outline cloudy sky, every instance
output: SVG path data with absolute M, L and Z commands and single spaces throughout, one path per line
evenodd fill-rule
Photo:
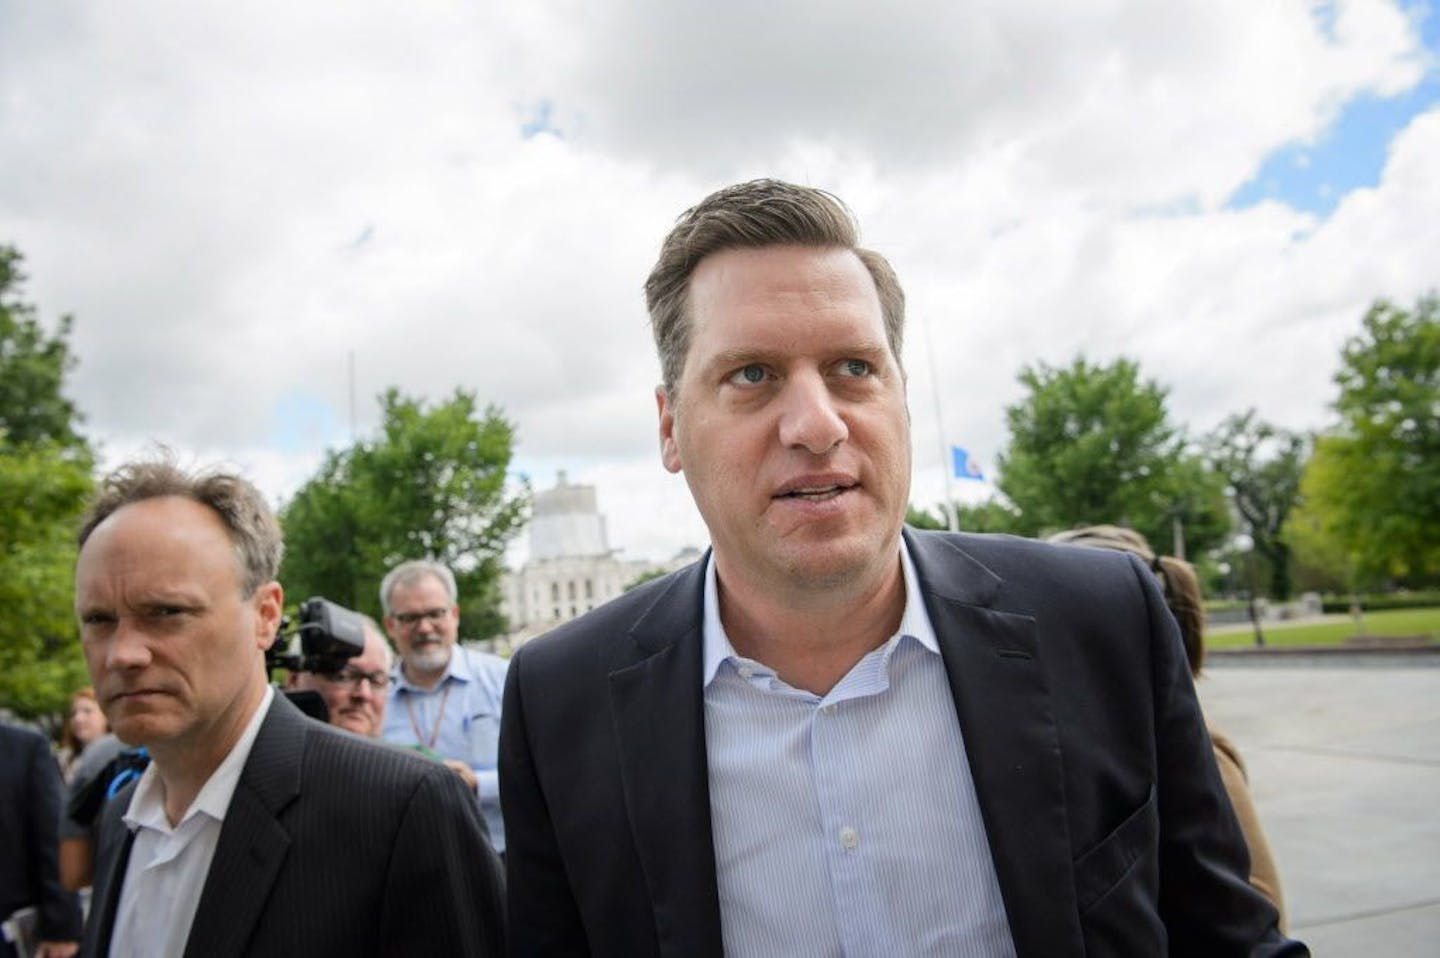
M 1407 303 L 1440 284 L 1440 12 L 1424 2 L 1261 0 L 915 0 L 443 2 L 0 2 L 0 236 L 27 256 L 28 294 L 48 321 L 74 313 L 72 394 L 110 462 L 160 439 L 197 460 L 237 463 L 278 500 L 296 490 L 328 449 L 375 428 L 375 395 L 388 385 L 437 399 L 462 386 L 499 405 L 519 429 L 516 469 L 544 489 L 560 470 L 597 486 L 614 542 L 627 556 L 659 558 L 706 539 L 682 481 L 659 466 L 652 389 L 658 377 L 640 287 L 673 217 L 717 186 L 765 174 L 828 188 L 858 212 L 866 243 L 890 256 L 908 290 L 917 503 L 940 499 L 944 442 L 960 443 L 993 468 L 1022 364 L 1131 356 L 1169 389 L 1173 417 L 1198 434 L 1245 407 L 1292 429 L 1326 425 L 1337 351 L 1376 296 Z

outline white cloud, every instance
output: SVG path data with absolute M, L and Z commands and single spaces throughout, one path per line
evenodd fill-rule
M 1315 143 L 1354 97 L 1395 94 L 1416 84 L 1428 53 L 1396 3 L 1114 2 L 854 3 L 440 3 L 92 4 L 75 1 L 0 7 L 0 239 L 20 245 L 44 313 L 76 313 L 74 394 L 113 458 L 158 437 L 201 457 L 237 460 L 277 496 L 293 489 L 349 430 L 348 360 L 353 353 L 359 430 L 375 425 L 374 395 L 386 386 L 437 399 L 462 386 L 499 405 L 520 430 L 519 460 L 544 488 L 555 465 L 598 485 L 615 544 L 634 554 L 664 557 L 704 536 L 681 481 L 658 466 L 651 387 L 658 376 L 639 287 L 674 216 L 719 184 L 769 174 L 828 187 L 856 208 L 868 244 L 890 255 L 908 288 L 917 502 L 933 502 L 941 489 L 931 363 L 921 322 L 929 322 L 948 433 L 992 467 L 1022 364 L 1129 355 L 1171 388 L 1175 414 L 1199 430 L 1248 405 L 1291 427 L 1324 423 L 1336 350 L 1375 295 L 1406 301 L 1435 282 L 1440 119 L 1431 111 L 1396 137 L 1382 183 L 1347 195 L 1326 219 L 1271 203 L 1236 212 L 1222 204 L 1280 145 Z M 558 133 L 524 138 L 519 129 L 548 100 Z

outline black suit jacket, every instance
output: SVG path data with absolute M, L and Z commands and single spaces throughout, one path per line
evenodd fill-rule
M 947 670 L 1012 935 L 1020 958 L 1090 955 L 1304 955 L 1304 948 L 1279 936 L 1274 909 L 1248 886 L 1245 844 L 1219 779 L 1177 631 L 1149 570 L 1128 554 L 1052 546 L 1009 537 L 907 532 L 906 537 Z M 702 670 L 702 563 L 642 587 L 520 649 L 511 662 L 503 711 L 500 768 L 509 878 L 509 933 L 514 954 L 719 956 L 722 950 L 706 764 Z
M 499 955 L 502 951 L 503 880 L 497 856 L 486 839 L 473 797 L 447 768 L 412 753 L 363 739 L 308 718 L 278 692 L 257 736 L 228 809 L 185 950 L 186 958 L 238 958 L 242 956 L 340 956 Z M 133 787 L 109 802 L 102 821 L 91 914 L 81 955 L 107 955 L 132 838 L 122 819 Z
M 78 898 L 61 886 L 58 874 L 58 829 L 60 821 L 61 775 L 46 738 L 38 732 L 0 723 L 0 921 L 22 907 L 35 906 L 38 912 L 37 930 L 42 941 L 77 941 L 81 935 L 81 916 Z M 8 947 L 0 943 L 0 954 Z

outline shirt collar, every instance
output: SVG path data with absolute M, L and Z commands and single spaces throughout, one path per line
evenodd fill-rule
M 240 737 L 203 786 L 175 828 L 196 815 L 202 813 L 217 821 L 223 821 L 240 777 L 264 719 L 274 699 L 274 689 L 267 684 L 260 704 L 251 717 Z M 163 786 L 153 760 L 141 776 L 123 820 L 131 831 L 146 828 L 167 832 L 173 831 L 165 814 Z
M 702 688 L 710 685 L 723 662 L 741 659 L 726 634 L 720 617 L 718 605 L 718 583 L 713 550 L 707 560 L 704 585 L 702 634 L 703 648 Z M 938 640 L 924 604 L 916 571 L 905 540 L 901 537 L 899 548 L 906 597 L 904 610 L 898 630 L 890 641 L 900 636 L 911 636 L 930 652 L 939 654 Z

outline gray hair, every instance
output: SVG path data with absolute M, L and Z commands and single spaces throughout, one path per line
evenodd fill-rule
M 81 548 L 100 524 L 124 506 L 152 499 L 175 496 L 189 499 L 212 510 L 222 522 L 234 546 L 242 584 L 242 595 L 248 599 L 260 586 L 277 578 L 283 554 L 283 540 L 279 525 L 263 496 L 253 484 L 238 476 L 214 470 L 191 473 L 180 468 L 168 453 L 163 458 L 130 462 L 118 467 L 103 479 L 81 520 L 77 541 Z
M 452 605 L 458 602 L 458 591 L 456 581 L 452 571 L 445 565 L 434 560 L 422 559 L 403 562 L 390 570 L 382 580 L 379 591 L 382 608 L 385 615 L 391 615 L 390 597 L 397 586 L 411 586 L 428 577 L 436 578 L 445 589 Z
M 393 668 L 395 655 L 388 638 L 379 624 L 369 615 L 362 613 L 356 613 L 362 621 L 364 634 L 368 635 L 373 634 L 378 640 L 384 654 L 384 669 L 388 672 Z
M 688 286 L 694 271 L 707 256 L 733 249 L 787 245 L 848 249 L 857 255 L 873 279 L 881 305 L 887 342 L 901 370 L 905 305 L 904 292 L 893 269 L 881 254 L 859 247 L 859 226 L 846 204 L 828 192 L 771 179 L 760 179 L 727 187 L 708 196 L 701 203 L 682 214 L 662 244 L 660 255 L 645 284 L 646 298 L 666 392 L 672 395 L 688 354 L 693 321 L 688 309 Z

